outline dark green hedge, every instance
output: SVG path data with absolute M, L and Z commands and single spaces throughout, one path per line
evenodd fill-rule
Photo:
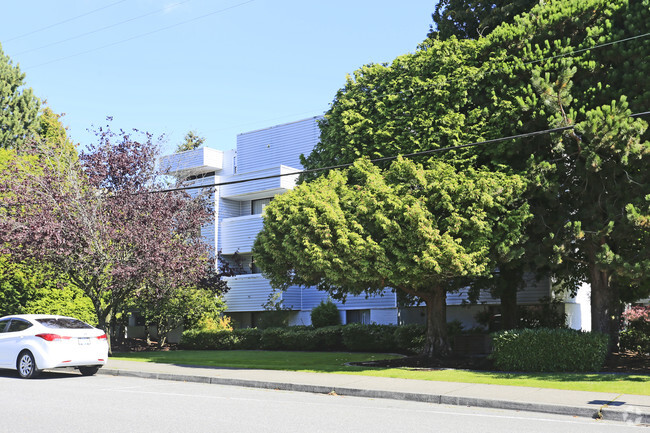
M 547 372 L 576 371 L 599 371 L 603 365 L 607 351 L 608 336 L 598 333 L 581 332 L 569 329 L 556 329 L 541 328 L 537 329 L 528 329 L 504 331 L 493 334 L 492 339 L 493 352 L 491 356 L 496 367 L 501 370 L 510 371 Z
M 184 332 L 179 346 L 186 349 L 224 350 L 257 350 L 322 351 L 348 351 L 417 353 L 423 345 L 424 339 L 424 327 L 420 325 L 407 325 L 403 326 L 350 324 L 317 328 L 310 326 L 300 326 L 272 328 L 261 330 L 254 328 L 229 331 L 213 331 L 191 330 Z

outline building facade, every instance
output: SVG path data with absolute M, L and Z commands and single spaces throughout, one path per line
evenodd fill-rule
M 240 327 L 257 326 L 269 310 L 283 309 L 291 325 L 307 325 L 311 323 L 310 312 L 317 305 L 328 298 L 327 294 L 314 288 L 292 287 L 282 292 L 275 292 L 255 264 L 252 248 L 256 236 L 263 226 L 263 210 L 277 194 L 281 194 L 293 188 L 302 168 L 299 158 L 301 154 L 308 155 L 319 140 L 319 116 L 238 135 L 236 149 L 223 151 L 207 148 L 201 148 L 164 157 L 161 162 L 171 175 L 191 181 L 193 185 L 217 185 L 210 196 L 215 212 L 214 222 L 203 228 L 203 235 L 236 272 L 236 276 L 227 278 L 229 290 L 225 297 L 227 312 Z M 423 308 L 399 306 L 397 294 L 387 289 L 379 296 L 350 296 L 343 302 L 334 301 L 339 309 L 342 323 L 368 323 L 391 324 L 424 322 Z M 466 295 L 461 292 L 448 297 L 448 320 L 460 320 L 467 328 L 476 325 L 475 315 L 479 310 L 498 305 L 499 301 L 487 295 L 480 297 L 478 305 L 466 306 Z M 531 279 L 527 288 L 518 295 L 520 305 L 534 304 L 551 294 L 550 280 L 536 281 Z

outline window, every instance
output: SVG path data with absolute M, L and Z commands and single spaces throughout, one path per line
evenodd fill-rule
M 346 310 L 346 323 L 353 323 L 370 324 L 370 310 Z
M 45 319 L 37 319 L 37 323 L 38 322 L 46 327 L 50 328 L 59 329 L 91 329 L 93 327 L 77 319 L 69 318 L 47 318 Z
M 0 320 L 0 333 L 5 332 L 6 330 L 6 328 L 10 321 L 10 319 Z
M 252 200 L 251 205 L 251 213 L 252 215 L 261 214 L 266 206 L 270 203 L 271 199 L 272 198 L 263 198 L 265 199 Z
M 10 324 L 6 332 L 18 332 L 27 329 L 32 326 L 32 324 L 26 321 L 18 319 L 12 319 Z

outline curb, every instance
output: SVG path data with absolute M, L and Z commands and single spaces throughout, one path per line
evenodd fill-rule
M 564 415 L 623 422 L 631 422 L 635 424 L 650 424 L 650 414 L 633 413 L 626 411 L 613 409 L 605 405 L 598 409 L 557 405 L 465 397 L 458 397 L 436 394 L 410 393 L 381 390 L 374 390 L 288 383 L 212 377 L 207 376 L 149 372 L 114 369 L 100 369 L 98 374 L 164 380 L 231 386 L 322 394 L 334 393 L 340 396 L 345 396 L 399 400 L 458 406 L 477 407 Z

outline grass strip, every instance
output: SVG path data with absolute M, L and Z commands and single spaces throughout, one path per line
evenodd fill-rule
M 122 360 L 215 367 L 278 370 L 347 374 L 435 381 L 517 386 L 626 394 L 650 395 L 650 376 L 606 373 L 519 373 L 474 371 L 445 369 L 441 370 L 432 370 L 401 368 L 366 367 L 349 365 L 349 363 L 394 358 L 401 355 L 368 353 L 326 352 L 247 351 L 180 351 L 123 353 L 115 354 L 112 358 Z

